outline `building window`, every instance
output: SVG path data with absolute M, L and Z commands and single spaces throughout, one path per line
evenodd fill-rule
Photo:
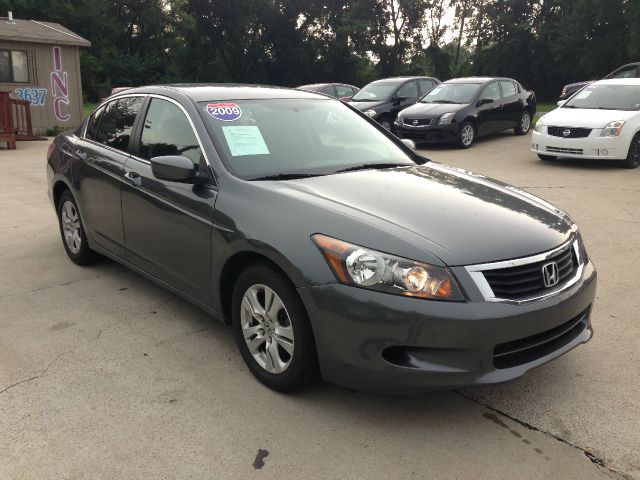
M 0 83 L 29 83 L 28 62 L 27 52 L 19 50 L 0 50 Z

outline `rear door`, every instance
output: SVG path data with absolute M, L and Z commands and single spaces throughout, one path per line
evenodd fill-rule
M 478 106 L 478 114 L 477 118 L 478 126 L 478 134 L 481 135 L 498 131 L 501 129 L 502 121 L 501 122 L 502 102 L 500 87 L 498 81 L 491 81 L 482 91 L 479 97 L 479 102 L 486 98 L 493 101 L 490 103 Z
M 522 102 L 516 84 L 510 80 L 501 80 L 499 81 L 502 93 L 503 108 L 501 116 L 500 128 L 503 129 L 513 128 L 519 123 L 523 110 Z
M 124 236 L 121 207 L 121 188 L 123 184 L 124 166 L 129 157 L 128 150 L 132 132 L 137 116 L 145 96 L 130 96 L 111 101 L 96 111 L 89 120 L 84 137 L 77 141 L 74 153 L 80 161 L 75 162 L 73 172 L 74 180 L 77 184 L 77 194 L 80 209 L 88 235 L 101 247 L 119 256 L 124 257 Z
M 129 262 L 193 298 L 205 304 L 211 304 L 211 271 L 213 214 L 217 191 L 200 144 L 187 114 L 177 102 L 166 98 L 151 97 L 138 130 L 132 157 L 125 166 L 128 183 L 123 187 L 122 206 L 127 258 Z M 159 180 L 152 174 L 150 158 L 165 155 L 179 155 L 188 157 L 211 181 L 205 185 Z

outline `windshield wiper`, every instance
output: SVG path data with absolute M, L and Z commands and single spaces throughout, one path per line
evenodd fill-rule
M 252 181 L 256 180 L 258 181 L 265 180 L 291 180 L 296 179 L 307 178 L 326 175 L 323 173 L 279 173 L 281 174 L 276 174 L 259 177 L 248 179 Z
M 359 170 L 374 169 L 381 169 L 401 167 L 411 166 L 415 166 L 415 164 L 409 164 L 387 163 L 374 163 L 372 164 L 364 164 L 353 166 L 338 170 L 332 173 L 340 173 Z
M 363 102 L 372 102 L 377 101 L 376 99 L 362 98 L 352 98 L 352 101 Z
M 435 100 L 431 103 L 451 104 L 455 104 L 459 102 L 456 102 L 448 100 Z

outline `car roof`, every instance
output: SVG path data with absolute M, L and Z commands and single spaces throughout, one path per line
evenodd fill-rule
M 195 102 L 218 100 L 224 101 L 229 100 L 274 99 L 329 99 L 326 96 L 302 90 L 281 87 L 245 84 L 170 84 L 168 85 L 154 85 L 129 89 L 123 92 L 122 95 L 139 94 L 162 94 L 171 97 L 177 97 L 181 94 L 187 96 Z
M 610 84 L 615 85 L 640 85 L 640 78 L 618 78 L 614 79 L 608 79 L 595 81 L 590 85 Z
M 443 83 L 487 83 L 492 81 L 499 80 L 515 81 L 514 79 L 503 77 L 459 77 L 461 78 L 456 78 L 448 80 Z
M 414 79 L 431 79 L 438 80 L 434 77 L 426 76 L 399 76 L 395 77 L 390 77 L 373 81 L 369 84 L 384 83 L 398 83 L 409 80 Z
M 345 86 L 354 87 L 353 86 L 349 84 L 337 82 L 331 82 L 327 83 L 321 83 L 309 84 L 303 85 L 296 87 L 297 89 L 310 88 L 321 88 L 327 86 L 339 86 L 343 85 Z

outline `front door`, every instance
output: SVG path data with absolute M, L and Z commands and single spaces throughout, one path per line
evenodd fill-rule
M 418 101 L 419 93 L 417 81 L 414 79 L 405 83 L 399 87 L 394 96 L 398 100 L 393 105 L 391 110 L 392 118 L 392 122 L 396 118 L 398 113 L 405 108 L 414 104 Z
M 483 89 L 479 97 L 480 103 L 486 99 L 492 100 L 490 103 L 483 104 L 478 107 L 478 134 L 481 135 L 498 131 L 501 129 L 501 120 L 502 106 L 500 88 L 497 81 L 493 81 Z
M 123 189 L 122 200 L 123 221 L 128 261 L 143 270 L 202 303 L 211 304 L 212 297 L 211 286 L 212 233 L 214 205 L 217 193 L 196 136 L 183 110 L 171 101 L 153 97 L 150 101 L 132 157 L 125 166 L 127 183 Z M 165 155 L 177 155 L 189 157 L 212 181 L 204 185 L 159 180 L 152 174 L 150 158 Z

